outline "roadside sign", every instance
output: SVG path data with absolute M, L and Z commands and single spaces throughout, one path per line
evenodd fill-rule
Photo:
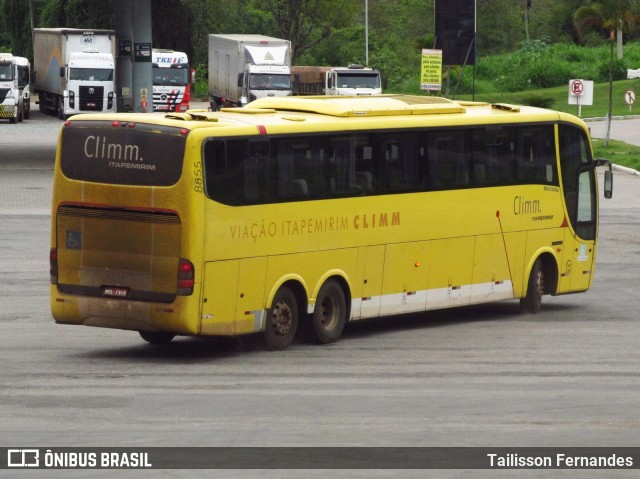
M 630 90 L 627 90 L 625 93 L 625 101 L 628 105 L 632 105 L 634 104 L 636 100 L 634 91 Z
M 570 85 L 571 92 L 573 95 L 580 96 L 584 93 L 584 84 L 582 80 L 572 80 L 571 84 Z
M 569 82 L 569 89 L 568 104 L 573 105 L 578 105 L 578 116 L 581 116 L 581 109 L 582 105 L 589 106 L 593 105 L 593 95 L 594 83 L 593 81 L 578 79 L 571 79 Z
M 422 49 L 421 76 L 421 81 L 420 90 L 441 90 L 442 76 L 442 50 L 430 49 Z

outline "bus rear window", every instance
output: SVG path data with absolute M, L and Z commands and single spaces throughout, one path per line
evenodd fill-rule
M 70 125 L 63 127 L 61 146 L 61 169 L 64 175 L 71 179 L 100 183 L 141 186 L 169 186 L 175 184 L 181 176 L 186 137 L 179 128 L 154 125 L 136 124 L 133 127 L 126 123 L 120 123 L 116 127 L 112 121 L 73 121 Z

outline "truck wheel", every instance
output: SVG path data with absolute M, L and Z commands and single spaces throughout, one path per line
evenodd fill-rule
M 288 287 L 284 286 L 279 289 L 274 298 L 267 315 L 264 336 L 265 342 L 269 350 L 282 350 L 287 348 L 292 342 L 296 334 L 298 323 L 298 304 L 296 296 Z
M 347 307 L 344 292 L 341 286 L 335 280 L 328 280 L 321 288 L 318 294 L 315 305 L 313 314 L 311 318 L 313 338 L 318 342 L 324 344 L 337 341 L 341 335 L 346 323 Z
M 11 117 L 9 120 L 9 121 L 11 124 L 15 124 L 16 123 L 16 119 L 15 117 Z

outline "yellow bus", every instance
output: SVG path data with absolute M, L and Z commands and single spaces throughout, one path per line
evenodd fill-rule
M 61 128 L 54 175 L 50 261 L 52 314 L 56 322 L 138 331 L 148 343 L 166 343 L 177 335 L 238 335 L 261 333 L 270 349 L 286 349 L 299 331 L 321 343 L 336 341 L 349 321 L 519 298 L 524 310 L 539 311 L 542 296 L 586 291 L 592 283 L 595 262 L 598 215 L 597 166 L 609 166 L 604 173 L 605 196 L 611 197 L 612 179 L 610 162 L 593 159 L 589 132 L 582 120 L 570 115 L 532 107 L 452 101 L 434 97 L 387 95 L 376 97 L 293 97 L 260 99 L 243 108 L 155 115 L 143 114 L 82 115 L 71 118 Z

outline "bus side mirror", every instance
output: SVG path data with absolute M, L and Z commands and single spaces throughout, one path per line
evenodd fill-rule
M 62 78 L 64 78 L 65 74 L 65 67 L 63 66 L 64 67 L 60 67 L 59 72 L 59 76 Z
M 607 200 L 608 199 L 612 198 L 613 184 L 613 175 L 611 170 L 606 170 L 604 174 L 604 196 Z

